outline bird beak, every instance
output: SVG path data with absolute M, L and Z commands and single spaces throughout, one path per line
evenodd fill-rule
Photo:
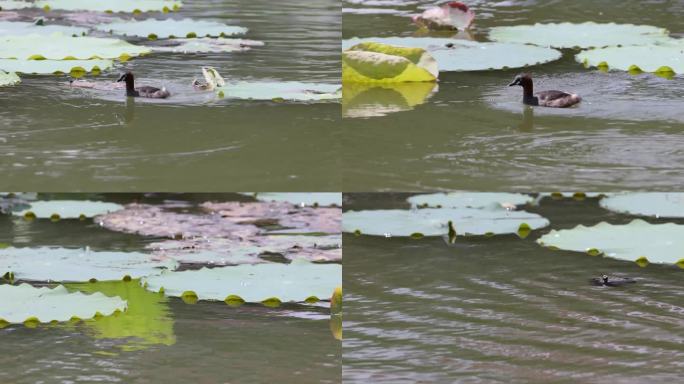
M 122 74 L 118 79 L 116 82 L 120 82 L 124 80 L 126 75 L 124 74 Z
M 509 87 L 512 86 L 519 85 L 519 84 L 518 80 L 516 80 L 514 81 L 508 85 Z

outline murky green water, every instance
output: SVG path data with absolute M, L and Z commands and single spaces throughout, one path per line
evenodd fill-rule
M 219 21 L 249 28 L 245 38 L 264 42 L 265 46 L 242 52 L 214 54 L 154 54 L 133 60 L 101 75 L 99 79 L 115 80 L 124 69 L 131 69 L 140 81 L 167 86 L 174 95 L 166 100 L 127 100 L 123 95 L 105 95 L 64 86 L 65 77 L 24 75 L 21 86 L 0 88 L 0 170 L 3 174 L 3 188 L 11 190 L 116 191 L 216 191 L 257 190 L 338 191 L 341 183 L 338 171 L 340 107 L 338 103 L 278 103 L 269 101 L 211 100 L 203 95 L 188 97 L 180 93 L 193 93 L 190 84 L 194 77 L 202 78 L 200 66 L 215 66 L 227 81 L 295 81 L 338 84 L 340 80 L 339 48 L 341 21 L 338 3 L 331 0 L 270 2 L 237 0 L 189 1 L 172 17 Z
M 527 68 L 536 80 L 535 90 L 559 89 L 577 92 L 585 98 L 579 107 L 571 109 L 525 108 L 521 102 L 521 89 L 506 86 L 521 69 L 514 70 L 441 73 L 438 86 L 432 93 L 422 85 L 400 89 L 375 90 L 342 107 L 345 115 L 342 159 L 345 191 L 465 189 L 493 191 L 544 189 L 570 190 L 587 189 L 616 190 L 649 188 L 667 190 L 681 185 L 684 178 L 682 146 L 684 142 L 684 78 L 680 75 L 669 81 L 647 73 L 633 77 L 623 72 L 603 73 L 594 69 L 585 69 L 574 61 L 574 50 L 564 50 L 562 60 Z M 625 1 L 618 8 L 613 1 L 468 1 L 477 14 L 472 39 L 485 42 L 490 27 L 545 22 L 582 22 L 586 21 L 647 24 L 666 28 L 680 38 L 684 33 L 684 3 L 671 1 L 653 2 Z M 344 13 L 343 18 L 343 38 L 362 37 L 413 36 L 416 30 L 408 16 L 389 14 L 362 14 Z M 397 1 L 384 8 L 412 13 L 431 3 L 426 1 Z M 356 1 L 349 1 L 343 7 L 359 9 Z
M 634 263 L 564 251 L 553 251 L 536 245 L 535 240 L 550 229 L 571 228 L 579 224 L 592 225 L 602 221 L 627 224 L 633 217 L 611 213 L 599 207 L 596 199 L 577 201 L 572 199 L 554 200 L 547 198 L 537 207 L 525 207 L 551 220 L 551 227 L 535 232 L 523 240 L 515 236 L 496 236 L 489 238 L 460 238 L 449 247 L 442 238 L 408 239 L 345 235 L 344 275 L 347 316 L 344 321 L 343 380 L 350 383 L 363 382 L 408 383 L 418 382 L 511 383 L 563 382 L 606 383 L 672 382 L 680 379 L 684 352 L 684 308 L 681 293 L 682 270 L 674 266 L 649 265 L 643 269 Z M 407 208 L 406 195 L 382 194 L 346 194 L 345 210 Z M 636 285 L 619 288 L 593 287 L 587 280 L 602 273 L 632 277 L 638 280 Z
M 118 282 L 109 288 L 91 288 L 97 284 L 86 283 L 81 287 L 70 285 L 71 289 L 94 290 L 102 289 L 105 294 L 127 294 L 128 309 L 124 314 L 71 324 L 41 325 L 32 329 L 19 324 L 0 329 L 0 381 L 4 383 L 70 383 L 115 382 L 140 383 L 175 382 L 217 383 L 271 382 L 306 383 L 313 382 L 340 383 L 341 342 L 333 337 L 329 309 L 297 305 L 270 308 L 260 305 L 230 307 L 223 303 L 201 301 L 194 305 L 186 304 L 182 300 L 148 292 L 133 282 Z M 109 231 L 88 220 L 63 220 L 54 223 L 49 220 L 27 220 L 0 214 L 0 242 L 20 247 L 47 245 L 69 247 L 90 247 L 94 250 L 119 250 L 138 251 L 155 239 Z M 199 202 L 209 200 L 245 200 L 241 195 L 152 195 L 119 195 L 87 196 L 122 203 L 134 201 L 157 202 L 168 200 Z

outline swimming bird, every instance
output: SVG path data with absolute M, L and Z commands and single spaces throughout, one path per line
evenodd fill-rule
M 605 286 L 616 287 L 636 283 L 636 280 L 629 278 L 623 278 L 609 277 L 604 274 L 598 278 L 594 278 L 590 279 L 591 285 L 600 286 Z
M 126 87 L 126 95 L 130 97 L 162 98 L 170 97 L 170 93 L 163 86 L 161 89 L 154 87 L 148 86 L 144 86 L 135 88 L 134 83 L 134 75 L 129 71 L 120 76 L 117 82 L 125 81 Z
M 533 94 L 533 81 L 529 74 L 520 74 L 515 77 L 513 82 L 508 85 L 513 86 L 518 85 L 523 87 L 523 103 L 529 105 L 562 108 L 569 107 L 578 103 L 581 101 L 581 97 L 576 94 L 567 93 L 562 91 L 554 90 L 543 91 Z

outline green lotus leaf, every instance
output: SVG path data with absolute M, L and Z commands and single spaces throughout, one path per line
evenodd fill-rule
M 149 254 L 134 252 L 93 251 L 88 248 L 82 249 L 74 249 L 54 247 L 17 248 L 9 247 L 0 250 L 0 275 L 12 271 L 16 280 L 68 282 L 82 282 L 94 279 L 101 281 L 121 280 L 125 278 L 137 278 L 153 274 L 159 273 L 164 269 L 176 269 L 177 263 L 172 260 L 155 260 Z
M 45 35 L 51 35 L 55 33 L 61 33 L 65 35 L 75 35 L 80 36 L 88 32 L 87 28 L 69 26 L 59 25 L 39 25 L 29 22 L 20 22 L 0 21 L 0 36 L 6 37 L 7 36 L 18 36 L 36 34 L 44 36 Z
M 40 35 L 12 36 L 0 37 L 0 58 L 39 60 L 44 59 L 56 60 L 79 59 L 112 59 L 133 57 L 150 52 L 149 48 L 136 46 L 119 39 L 88 37 L 74 37 L 56 33 L 48 37 Z
M 412 82 L 434 82 L 438 76 L 437 64 L 433 57 L 422 48 L 406 47 L 395 46 L 373 42 L 363 42 L 351 47 L 343 53 L 342 64 L 342 83 L 348 82 L 361 83 L 389 83 Z
M 603 222 L 591 227 L 580 225 L 572 229 L 558 230 L 553 230 L 536 241 L 541 245 L 566 250 L 588 253 L 596 255 L 601 254 L 616 259 L 649 263 L 661 263 L 676 264 L 684 259 L 684 226 L 671 223 L 663 224 L 651 224 L 637 218 L 628 224 L 620 225 L 615 225 Z
M 214 53 L 225 52 L 244 51 L 257 46 L 262 46 L 265 44 L 260 41 L 231 38 L 214 38 L 203 37 L 199 38 L 178 38 L 162 40 L 155 44 L 151 44 L 146 46 L 153 51 L 162 52 L 185 53 Z
M 48 323 L 52 321 L 67 321 L 74 317 L 82 319 L 87 319 L 102 315 L 108 316 L 117 311 L 126 311 L 127 302 L 118 297 L 108 297 L 101 293 L 94 293 L 89 295 L 77 292 L 72 294 L 63 286 L 58 286 L 52 289 L 47 287 L 35 288 L 28 284 L 22 284 L 18 286 L 8 285 L 0 285 L 0 320 L 10 323 L 24 323 L 28 326 L 34 326 L 38 323 Z
M 495 27 L 490 30 L 489 38 L 494 41 L 509 43 L 532 44 L 545 47 L 568 48 L 587 48 L 626 45 L 645 45 L 670 41 L 669 33 L 666 29 L 645 25 L 587 22 L 583 23 L 569 23 L 556 23 Z
M 558 60 L 561 56 L 561 52 L 551 48 L 511 43 L 504 43 L 478 42 L 445 38 L 388 37 L 384 38 L 371 37 L 362 39 L 354 38 L 343 41 L 342 46 L 343 50 L 363 42 L 374 42 L 403 47 L 423 48 L 436 60 L 440 71 L 469 71 L 523 67 Z
M 85 60 L 26 60 L 0 59 L 0 70 L 30 74 L 76 73 L 97 72 L 111 68 L 113 64 L 112 60 L 101 59 Z
M 665 76 L 684 73 L 684 40 L 680 39 L 675 41 L 660 45 L 628 46 L 593 49 L 579 52 L 575 57 L 577 61 L 588 66 L 627 71 L 634 73 L 645 72 L 654 72 Z
M 139 280 L 131 281 L 113 281 L 89 283 L 70 283 L 65 286 L 70 290 L 75 290 L 88 293 L 94 293 L 99 292 L 108 296 L 117 296 L 127 301 L 127 311 L 118 315 L 84 322 L 89 334 L 98 339 L 126 339 L 126 343 L 117 347 L 127 351 L 144 349 L 153 345 L 173 345 L 177 341 L 173 329 L 174 321 L 168 306 L 168 298 L 157 293 L 152 293 L 140 285 Z
M 199 20 L 194 20 L 186 18 L 181 20 L 169 19 L 160 20 L 154 19 L 147 19 L 140 21 L 131 20 L 133 21 L 122 20 L 115 22 L 96 25 L 96 29 L 108 32 L 111 31 L 116 34 L 130 36 L 149 37 L 151 34 L 157 38 L 182 37 L 223 37 L 243 34 L 247 32 L 247 28 L 235 26 L 229 26 L 218 22 Z
M 448 234 L 448 222 L 453 222 L 457 235 L 513 234 L 517 233 L 522 224 L 526 224 L 532 229 L 539 229 L 549 225 L 549 221 L 539 215 L 522 211 L 510 211 L 500 207 L 490 207 L 486 208 L 446 208 L 436 209 L 432 208 L 405 210 L 382 210 L 348 211 L 343 214 L 342 231 L 352 233 L 358 230 L 364 235 L 408 237 L 416 233 L 426 236 L 439 236 Z
M 2 59 L 0 59 L 0 87 L 2 86 L 6 86 L 20 84 L 21 80 L 17 74 L 13 72 L 5 72 L 3 67 L 2 64 Z
M 12 10 L 30 8 L 34 7 L 34 3 L 25 1 L 5 0 L 0 0 L 0 9 L 3 10 Z
M 335 192 L 330 193 L 326 192 L 320 192 L 318 193 L 255 193 L 254 195 L 257 200 L 267 202 L 288 202 L 296 205 L 305 206 L 342 206 L 342 194 Z
M 167 240 L 149 244 L 146 248 L 152 250 L 153 254 L 160 258 L 170 258 L 184 264 L 215 265 L 230 265 L 264 263 L 270 258 L 293 260 L 299 258 L 305 258 L 311 261 L 321 262 L 340 261 L 342 257 L 341 235 L 323 236 L 281 235 L 267 236 L 263 235 L 242 239 L 211 238 L 201 237 L 178 240 Z
M 615 212 L 628 214 L 661 218 L 684 218 L 684 193 L 669 193 L 647 192 L 645 193 L 631 193 L 617 194 L 604 198 L 600 202 L 600 206 L 604 208 Z
M 127 0 L 105 1 L 81 0 L 40 0 L 35 2 L 36 6 L 41 8 L 56 9 L 72 11 L 79 10 L 103 12 L 123 12 L 132 13 L 138 11 L 146 12 L 151 11 L 167 11 L 176 10 L 183 4 L 179 1 L 161 0 Z
M 271 263 L 267 264 L 243 265 L 177 272 L 169 272 L 140 280 L 151 292 L 157 292 L 162 288 L 166 295 L 178 297 L 192 293 L 200 300 L 210 300 L 223 301 L 230 296 L 237 296 L 246 302 L 252 303 L 303 302 L 312 296 L 322 299 L 329 299 L 336 287 L 342 285 L 342 266 L 338 264 L 315 264 L 300 260 L 296 260 L 290 264 Z
M 408 82 L 406 83 L 343 83 L 342 108 L 343 117 L 356 118 L 382 116 L 392 113 L 409 110 L 423 103 L 438 90 L 437 82 Z
M 17 216 L 23 216 L 30 211 L 38 218 L 50 218 L 56 213 L 61 219 L 74 219 L 84 217 L 93 217 L 99 215 L 124 209 L 122 205 L 114 203 L 94 201 L 76 200 L 52 200 L 48 201 L 31 201 L 28 208 L 18 211 L 12 213 Z
M 267 100 L 272 101 L 276 100 L 293 101 L 310 101 L 337 100 L 341 98 L 340 86 L 335 84 L 292 82 L 232 82 L 223 87 L 217 87 L 216 92 L 223 95 L 226 98 L 231 98 L 251 100 Z
M 530 195 L 515 193 L 494 193 L 472 192 L 453 192 L 451 193 L 441 193 L 417 195 L 408 198 L 407 201 L 414 206 L 442 207 L 451 208 L 484 208 L 493 206 L 497 207 L 506 206 L 516 206 L 534 202 L 534 198 Z

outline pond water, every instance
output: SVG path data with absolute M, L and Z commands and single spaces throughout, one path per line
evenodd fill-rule
M 343 380 L 350 383 L 374 382 L 401 383 L 427 382 L 506 383 L 557 382 L 614 383 L 670 382 L 680 380 L 684 353 L 684 305 L 681 294 L 682 270 L 674 266 L 651 265 L 641 268 L 636 263 L 543 248 L 535 243 L 536 238 L 552 229 L 572 228 L 579 224 L 590 225 L 603 221 L 619 224 L 630 222 L 634 217 L 609 212 L 599 207 L 597 199 L 573 200 L 544 198 L 538 207 L 525 207 L 527 211 L 539 213 L 550 220 L 551 227 L 533 232 L 524 240 L 515 235 L 484 238 L 459 238 L 450 246 L 440 237 L 419 239 L 344 235 L 344 275 L 347 316 L 344 321 Z M 345 210 L 408 208 L 405 194 L 345 194 Z M 617 288 L 591 286 L 588 280 L 602 273 L 638 279 L 636 284 Z
M 15 324 L 0 329 L 0 381 L 15 383 L 66 383 L 119 382 L 142 383 L 171 382 L 222 383 L 253 382 L 283 382 L 294 383 L 311 382 L 340 383 L 341 342 L 333 336 L 336 323 L 332 322 L 328 308 L 298 305 L 285 305 L 275 308 L 258 305 L 229 306 L 221 302 L 200 302 L 190 305 L 181 300 L 145 291 L 135 280 L 130 282 L 69 284 L 71 290 L 95 291 L 126 296 L 129 309 L 123 314 L 75 323 L 43 324 L 34 329 Z M 0 242 L 20 247 L 36 246 L 89 247 L 94 250 L 140 251 L 156 238 L 125 234 L 104 229 L 90 220 L 62 220 L 55 222 L 0 215 Z M 209 200 L 245 200 L 249 198 L 238 195 L 77 195 L 70 194 L 39 197 L 83 198 L 124 203 L 135 201 L 147 203 L 176 202 L 201 202 Z
M 187 191 L 286 190 L 309 191 L 340 190 L 340 178 L 336 172 L 330 172 L 338 163 L 340 106 L 336 101 L 305 103 L 219 99 L 191 91 L 193 78 L 202 78 L 201 66 L 214 66 L 228 82 L 247 81 L 292 81 L 312 83 L 340 84 L 339 52 L 341 21 L 338 2 L 331 0 L 298 1 L 287 0 L 274 3 L 263 0 L 188 0 L 174 17 L 216 21 L 249 28 L 245 39 L 262 41 L 266 45 L 242 52 L 194 54 L 156 53 L 132 60 L 90 79 L 114 81 L 123 70 L 132 70 L 140 83 L 166 86 L 174 94 L 167 100 L 126 99 L 121 90 L 111 93 L 65 87 L 66 76 L 22 75 L 22 85 L 0 88 L 0 170 L 4 174 L 4 189 L 35 190 L 139 191 L 148 190 Z M 160 18 L 159 12 L 143 16 Z
M 680 185 L 684 180 L 682 145 L 684 141 L 684 77 L 680 74 L 669 80 L 651 74 L 631 75 L 624 72 L 587 69 L 573 60 L 575 51 L 566 48 L 560 60 L 524 69 L 536 79 L 535 90 L 558 89 L 579 93 L 584 99 L 578 107 L 567 109 L 533 108 L 523 106 L 521 88 L 507 86 L 521 69 L 463 72 L 442 72 L 436 89 L 423 85 L 377 88 L 363 93 L 345 86 L 345 94 L 359 92 L 361 96 L 343 102 L 344 128 L 342 161 L 345 191 L 383 191 L 457 189 L 503 191 L 536 189 L 578 190 L 585 189 L 616 190 L 649 188 L 666 190 Z M 485 42 L 491 27 L 550 22 L 607 22 L 645 24 L 666 28 L 676 37 L 684 36 L 684 4 L 680 2 L 652 2 L 624 1 L 618 9 L 612 1 L 573 2 L 529 1 L 466 1 L 477 14 L 470 38 Z M 343 16 L 343 38 L 363 37 L 418 36 L 450 37 L 446 32 L 417 34 L 408 14 L 420 12 L 433 2 L 426 1 L 405 1 L 369 2 L 346 0 Z

